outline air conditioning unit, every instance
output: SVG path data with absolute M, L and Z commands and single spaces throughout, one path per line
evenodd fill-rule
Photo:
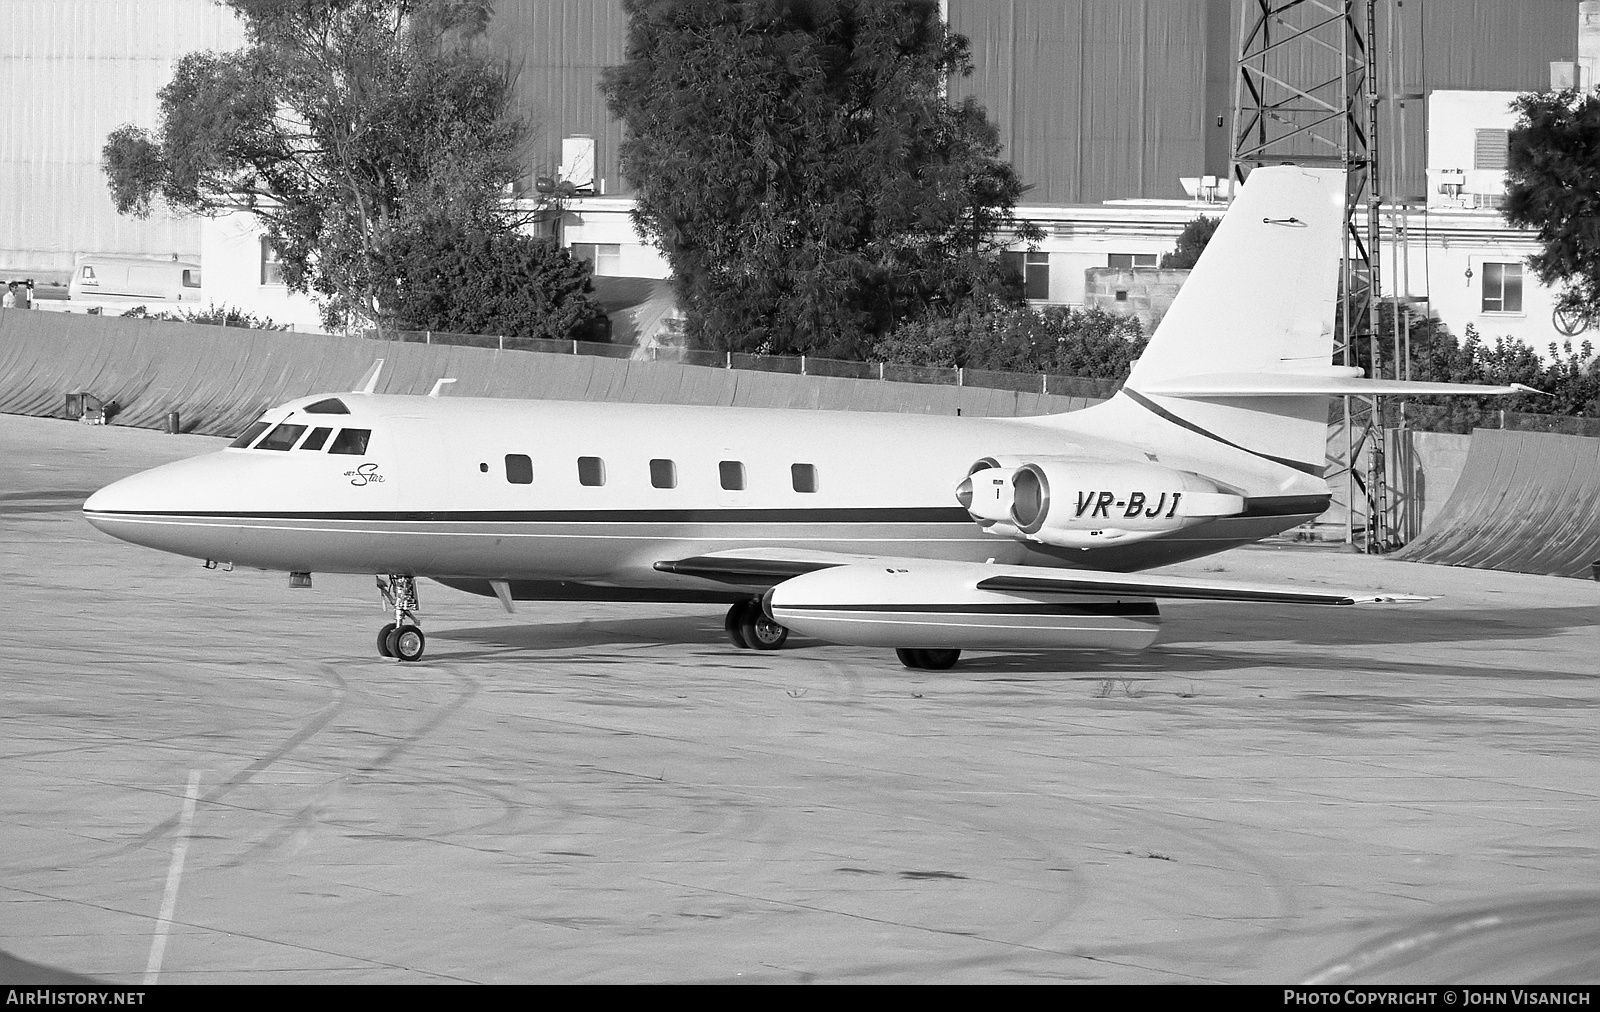
M 1466 180 L 1466 173 L 1458 168 L 1448 170 L 1438 170 L 1433 173 L 1437 192 L 1452 199 L 1459 198 L 1465 188 Z

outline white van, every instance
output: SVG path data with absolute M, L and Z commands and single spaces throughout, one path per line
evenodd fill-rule
M 201 268 L 199 262 L 120 255 L 89 255 L 78 255 L 68 289 L 68 299 L 77 301 L 140 302 L 195 302 L 201 299 Z

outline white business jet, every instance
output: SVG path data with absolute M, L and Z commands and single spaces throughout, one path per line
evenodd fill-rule
M 94 527 L 126 541 L 221 564 L 284 571 L 303 586 L 313 572 L 374 573 L 395 619 L 378 633 L 379 653 L 412 662 L 423 656 L 416 579 L 425 576 L 455 589 L 496 598 L 510 611 L 517 599 L 728 602 L 727 634 L 738 648 L 778 649 L 791 630 L 831 642 L 893 648 L 909 668 L 948 669 L 964 648 L 1144 648 L 1156 638 L 1159 598 L 1330 604 L 1383 600 L 1378 596 L 1193 580 L 1135 572 L 1252 543 L 1318 517 L 1331 501 L 1323 470 L 1330 396 L 1510 393 L 1517 388 L 1366 380 L 1357 369 L 1331 367 L 1345 179 L 1341 171 L 1285 166 L 1255 169 L 1120 392 L 1105 404 L 1066 414 L 1007 419 L 439 397 L 376 395 L 377 368 L 358 392 L 304 397 L 268 411 L 226 449 L 131 476 L 95 493 L 83 508 Z

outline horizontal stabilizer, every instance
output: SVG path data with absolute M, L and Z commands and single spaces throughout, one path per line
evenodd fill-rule
M 1520 384 L 1498 385 L 1398 380 L 1370 379 L 1341 370 L 1327 373 L 1278 372 L 1228 373 L 1170 378 L 1139 385 L 1138 392 L 1153 395 L 1196 398 L 1311 396 L 1484 396 L 1538 391 Z

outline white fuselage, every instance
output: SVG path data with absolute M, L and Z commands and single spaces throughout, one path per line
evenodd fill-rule
M 231 448 L 134 475 L 99 492 L 84 506 L 89 521 L 120 539 L 189 556 L 270 570 L 424 575 L 465 580 L 543 581 L 692 594 L 707 582 L 653 569 L 656 563 L 734 548 L 774 546 L 868 555 L 1128 570 L 1204 555 L 1274 534 L 1316 515 L 1319 478 L 1302 481 L 1299 496 L 1281 496 L 1282 480 L 1262 476 L 1247 493 L 1277 503 L 1134 545 L 1079 551 L 1053 549 L 987 533 L 955 500 L 956 485 L 984 457 L 1050 455 L 1111 462 L 1156 459 L 1149 451 L 1072 430 L 1069 416 L 1021 419 L 344 394 L 348 414 L 306 413 L 312 397 L 265 413 L 263 421 L 305 424 L 308 430 L 289 449 Z M 331 452 L 344 428 L 371 432 L 363 453 Z M 317 426 L 331 429 L 316 450 L 303 448 Z

